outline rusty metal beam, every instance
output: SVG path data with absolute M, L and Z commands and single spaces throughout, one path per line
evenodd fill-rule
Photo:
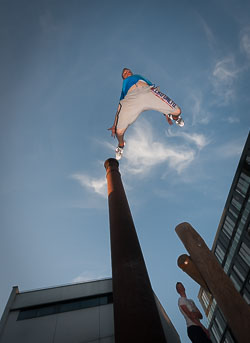
M 208 287 L 215 299 L 219 307 L 223 313 L 235 337 L 239 343 L 245 343 L 249 342 L 249 337 L 250 309 L 246 302 L 234 286 L 230 278 L 226 274 L 214 255 L 209 249 L 201 237 L 189 223 L 181 223 L 175 228 L 176 232 L 189 253 L 191 258 Z
M 138 239 L 119 171 L 117 159 L 109 159 L 104 163 L 107 173 L 108 196 L 109 210 L 111 247 L 114 311 L 115 337 L 115 342 L 119 343 L 138 342 L 149 343 L 158 342 L 156 343 L 166 342 L 164 333 L 155 301 L 151 285 Z

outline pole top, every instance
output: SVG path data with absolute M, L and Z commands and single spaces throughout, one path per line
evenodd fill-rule
M 110 167 L 116 167 L 118 170 L 119 164 L 119 162 L 114 158 L 110 158 L 106 160 L 104 164 L 105 169 L 107 170 L 109 166 Z

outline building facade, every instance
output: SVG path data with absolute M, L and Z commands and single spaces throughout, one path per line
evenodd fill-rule
M 112 279 L 107 279 L 98 281 L 75 284 L 64 286 L 25 292 L 19 292 L 18 287 L 14 287 L 11 293 L 0 323 L 0 343 L 15 343 L 19 342 L 28 343 L 53 343 L 79 342 L 106 343 L 114 343 L 113 309 L 112 288 Z
M 222 266 L 225 272 L 231 279 L 235 287 L 250 306 L 250 215 L 250 157 L 250 134 L 249 134 L 238 165 L 218 228 L 213 245 L 212 250 L 218 261 Z M 220 309 L 217 305 L 215 300 L 211 295 L 201 288 L 198 297 L 207 316 L 209 327 L 213 342 L 220 343 L 235 343 L 236 341 Z
M 0 343 L 91 343 L 114 343 L 114 322 L 113 301 L 112 278 L 95 281 L 24 292 L 19 292 L 18 287 L 13 288 L 1 319 L 0 324 Z M 167 343 L 180 343 L 180 338 L 173 325 L 159 301 L 155 294 L 154 296 Z

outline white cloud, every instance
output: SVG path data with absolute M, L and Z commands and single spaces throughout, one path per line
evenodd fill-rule
M 203 109 L 203 95 L 201 91 L 197 90 L 193 90 L 189 96 L 188 95 L 186 106 L 183 106 L 187 109 L 190 109 L 188 114 L 192 116 L 192 125 L 203 124 L 205 125 L 209 123 L 211 118 L 210 119 L 211 115 Z M 186 112 L 183 113 L 184 121 Z
M 202 134 L 196 133 L 192 133 L 180 132 L 174 133 L 170 130 L 168 130 L 168 134 L 173 137 L 181 137 L 185 139 L 187 141 L 191 142 L 195 144 L 199 150 L 203 149 L 204 147 L 210 143 L 209 139 Z
M 120 167 L 125 175 L 138 175 L 142 176 L 147 175 L 156 167 L 161 164 L 162 176 L 170 172 L 176 172 L 180 174 L 194 161 L 198 154 L 209 142 L 208 138 L 199 133 L 188 133 L 178 127 L 174 127 L 172 131 L 168 129 L 167 137 L 162 133 L 162 139 L 153 129 L 149 122 L 144 118 L 140 118 L 140 121 L 135 123 L 126 133 L 127 141 Z M 94 178 L 84 174 L 78 173 L 71 176 L 76 180 L 85 188 L 106 198 L 107 191 L 106 188 L 106 177 Z M 110 149 L 114 151 L 115 146 L 107 142 L 104 144 Z M 130 185 L 126 185 L 127 190 Z
M 250 59 L 250 27 L 246 27 L 241 33 L 240 44 L 241 51 L 246 54 L 247 58 Z
M 208 41 L 209 46 L 210 46 L 212 49 L 215 44 L 215 37 L 213 33 L 211 28 L 209 27 L 207 23 L 204 19 L 204 18 L 199 15 L 198 16 L 199 18 L 205 33 Z
M 219 97 L 220 102 L 227 105 L 234 96 L 234 82 L 239 74 L 241 70 L 236 64 L 233 56 L 229 56 L 216 62 L 214 69 L 212 73 L 212 77 L 211 79 L 214 90 L 215 95 Z
M 73 174 L 71 177 L 79 182 L 83 187 L 95 192 L 96 193 L 104 197 L 106 197 L 107 193 L 106 184 L 106 177 L 98 178 L 94 178 L 87 175 L 78 173 L 79 174 Z
M 224 58 L 224 59 L 217 62 L 214 69 L 213 74 L 214 77 L 221 82 L 230 83 L 231 83 L 238 73 L 238 71 L 235 66 L 234 58 L 232 56 L 230 57 Z
M 128 143 L 126 146 L 124 153 L 124 157 L 126 160 L 124 167 L 128 173 L 135 174 L 148 174 L 152 168 L 160 164 L 165 163 L 167 167 L 180 173 L 195 159 L 195 150 L 186 145 L 181 145 L 168 141 L 160 140 L 156 137 L 150 124 L 144 119 L 140 121 L 140 124 L 134 124 L 132 132 L 128 137 Z

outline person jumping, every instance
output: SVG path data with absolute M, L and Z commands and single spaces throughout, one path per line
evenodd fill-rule
M 136 121 L 136 120 L 143 111 L 150 110 L 154 110 L 163 113 L 170 125 L 173 125 L 172 119 L 180 127 L 184 126 L 184 122 L 181 116 L 181 109 L 173 100 L 159 90 L 159 87 L 155 87 L 150 81 L 138 74 L 133 74 L 129 68 L 124 68 L 122 72 L 123 83 L 121 95 L 113 126 L 107 130 L 111 130 L 111 136 L 116 137 L 118 141 L 118 145 L 115 151 L 117 160 L 120 160 L 122 156 L 125 144 L 124 137 L 125 132 L 130 125 Z

